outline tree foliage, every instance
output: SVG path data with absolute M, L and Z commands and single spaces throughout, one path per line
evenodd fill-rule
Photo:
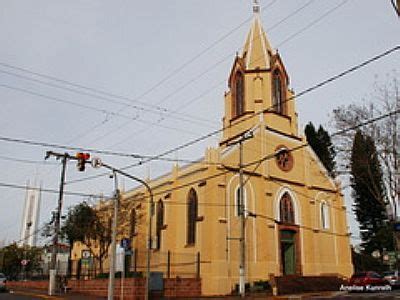
M 40 265 L 42 250 L 41 248 L 25 246 L 21 247 L 14 243 L 1 249 L 0 250 L 0 272 L 4 273 L 11 279 L 16 279 L 23 276 L 22 272 L 26 272 L 28 274 L 36 271 L 40 271 L 41 265 Z M 27 265 L 23 268 L 21 264 L 22 259 L 28 261 Z
M 386 198 L 382 172 L 377 152 L 374 141 L 370 136 L 364 135 L 360 130 L 355 135 L 351 155 L 351 185 L 353 189 L 352 194 L 354 201 L 354 210 L 357 220 L 360 225 L 360 232 L 362 240 L 362 246 L 365 252 L 369 254 L 376 250 L 380 250 L 382 252 L 384 248 L 389 249 L 393 249 L 393 233 L 390 225 L 386 207 Z
M 329 133 L 320 125 L 317 132 L 312 122 L 309 122 L 305 128 L 305 133 L 308 143 L 311 147 L 327 170 L 330 176 L 335 177 L 335 166 L 336 168 L 335 158 L 336 152 L 332 143 Z
M 111 225 L 110 218 L 104 219 L 90 206 L 85 201 L 69 209 L 67 217 L 61 229 L 61 233 L 68 241 L 72 247 L 75 242 L 80 242 L 87 246 L 91 252 L 93 257 L 97 258 L 99 259 L 101 272 L 103 259 L 108 256 L 108 249 L 111 243 Z

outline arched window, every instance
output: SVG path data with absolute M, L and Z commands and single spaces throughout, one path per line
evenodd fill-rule
M 134 208 L 132 208 L 130 215 L 130 237 L 132 237 L 136 235 L 136 228 L 137 218 L 136 209 Z
M 280 114 L 284 114 L 285 113 L 284 109 L 285 101 L 286 100 L 284 96 L 281 75 L 280 71 L 277 68 L 273 73 L 272 87 L 273 93 L 273 105 L 274 111 Z
M 239 116 L 243 114 L 244 112 L 244 78 L 242 72 L 240 72 L 240 71 L 236 73 L 235 80 L 235 93 L 234 116 Z
M 329 208 L 326 202 L 322 202 L 320 208 L 321 225 L 322 229 L 328 229 L 329 227 Z
M 236 216 L 240 216 L 240 207 L 241 203 L 240 198 L 240 187 L 237 187 L 235 194 L 235 214 Z M 248 215 L 247 208 L 248 210 L 247 200 L 246 189 L 243 189 L 244 207 L 243 206 L 245 215 L 246 216 Z
M 157 238 L 156 249 L 160 249 L 161 248 L 162 232 L 164 225 L 164 205 L 161 199 L 157 202 L 157 208 L 156 227 L 156 232 Z
M 295 223 L 294 208 L 292 200 L 289 194 L 285 193 L 282 197 L 280 201 L 280 220 L 282 223 L 293 224 Z
M 189 192 L 188 196 L 187 207 L 187 244 L 195 244 L 196 238 L 196 226 L 198 211 L 198 200 L 196 191 L 192 188 Z

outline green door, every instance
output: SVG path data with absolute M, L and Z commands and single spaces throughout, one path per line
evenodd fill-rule
M 295 231 L 283 230 L 281 232 L 281 261 L 283 269 L 283 273 L 284 275 L 288 275 L 295 274 L 296 268 L 295 245 Z

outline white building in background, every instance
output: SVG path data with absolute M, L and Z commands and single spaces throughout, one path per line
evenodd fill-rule
M 41 197 L 41 187 L 36 187 L 35 183 L 32 187 L 28 182 L 26 191 L 24 208 L 22 218 L 21 229 L 20 242 L 20 246 L 27 245 L 35 248 L 37 242 L 39 218 L 40 205 Z

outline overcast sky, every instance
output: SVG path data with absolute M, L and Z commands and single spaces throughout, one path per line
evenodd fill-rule
M 223 111 L 223 95 L 227 88 L 227 80 L 236 52 L 240 52 L 250 25 L 252 13 L 250 0 L 226 0 L 112 1 L 82 0 L 68 1 L 38 0 L 34 1 L 2 0 L 0 4 L 0 136 L 31 141 L 147 155 L 155 155 L 176 147 L 221 127 Z M 399 44 L 400 23 L 389 0 L 261 0 L 261 17 L 272 47 L 278 48 L 291 80 L 291 87 L 298 93 L 315 84 Z M 53 159 L 43 162 L 46 150 L 65 151 L 61 149 L 0 141 L 0 242 L 18 240 L 25 194 L 25 190 L 3 185 L 24 186 L 27 181 L 40 181 L 44 189 L 59 190 L 60 165 Z M 398 52 L 296 100 L 302 128 L 309 121 L 329 128 L 330 114 L 335 107 L 353 102 L 360 102 L 372 94 L 374 82 L 382 82 L 400 70 L 400 57 Z M 67 184 L 66 190 L 89 194 L 112 194 L 113 181 L 105 176 L 99 179 Z M 216 146 L 220 136 L 216 135 L 194 145 L 168 155 L 169 158 L 190 159 L 200 158 L 206 146 Z M 129 172 L 140 177 L 149 176 L 153 178 L 171 169 L 170 162 L 152 162 L 139 167 L 131 168 Z M 57 193 L 42 192 L 41 222 L 47 221 L 57 204 Z M 85 173 L 78 172 L 72 162 L 67 169 L 67 182 L 102 173 L 89 167 Z M 136 163 L 138 159 L 105 155 L 100 155 L 103 160 L 118 167 Z M 64 209 L 88 197 L 65 196 Z M 133 186 L 131 182 L 120 179 L 126 190 Z M 351 199 L 346 195 L 349 211 Z M 354 233 L 356 223 L 350 220 Z

